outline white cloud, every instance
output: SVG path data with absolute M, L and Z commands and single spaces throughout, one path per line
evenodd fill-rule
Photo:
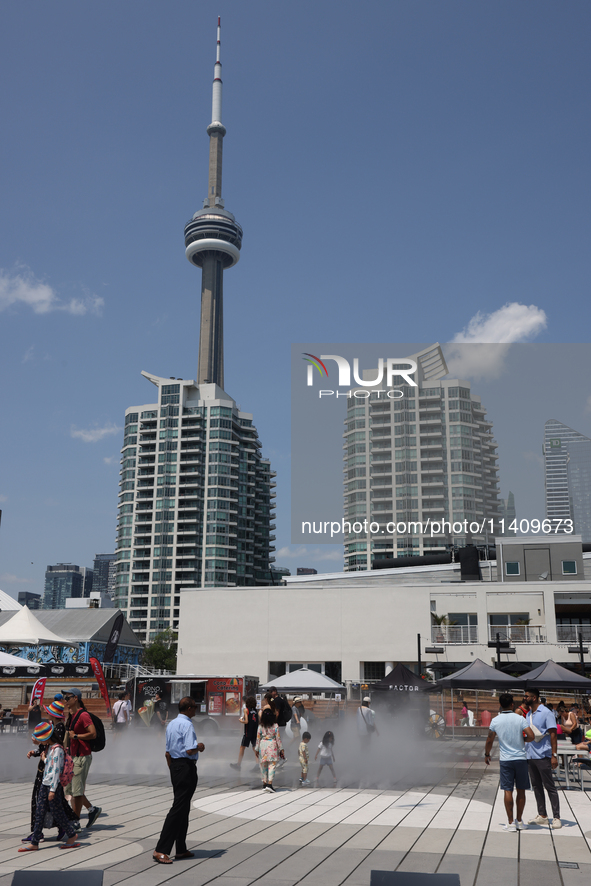
M 21 363 L 25 363 L 31 360 L 32 360 L 34 352 L 34 345 L 31 345 L 26 351 L 22 358 Z
M 103 460 L 105 464 L 110 465 L 115 464 L 117 461 L 117 456 L 112 456 L 108 457 L 104 457 Z
M 30 583 L 33 581 L 32 579 L 22 578 L 10 573 L 4 573 L 0 575 L 0 581 L 20 584 L 26 583 Z
M 527 306 L 514 301 L 489 314 L 477 312 L 462 331 L 457 333 L 452 340 L 451 346 L 447 346 L 445 355 L 450 374 L 459 378 L 492 379 L 499 377 L 504 370 L 504 364 L 511 344 L 532 340 L 547 326 L 547 316 L 543 310 L 534 305 Z
M 28 268 L 23 268 L 18 272 L 10 274 L 0 268 L 0 312 L 14 306 L 25 305 L 31 308 L 36 314 L 44 314 L 54 311 L 62 311 L 77 316 L 82 316 L 88 313 L 100 314 L 104 303 L 104 298 L 88 293 L 83 298 L 73 298 L 68 301 L 62 301 L 51 286 L 36 278 Z
M 108 436 L 118 433 L 123 429 L 113 424 L 108 424 L 101 428 L 79 429 L 72 425 L 70 432 L 71 438 L 80 439 L 87 443 L 92 443 L 97 442 Z
M 523 456 L 526 461 L 535 463 L 538 467 L 543 467 L 544 463 L 543 456 L 539 452 L 529 451 L 524 451 Z

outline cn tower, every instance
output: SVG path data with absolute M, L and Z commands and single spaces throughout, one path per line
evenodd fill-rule
M 218 17 L 216 59 L 214 71 L 211 124 L 206 128 L 210 139 L 208 191 L 202 207 L 186 225 L 184 231 L 187 260 L 202 269 L 201 312 L 197 384 L 215 383 L 224 390 L 223 325 L 223 271 L 239 261 L 243 233 L 233 214 L 225 210 L 222 195 L 222 167 L 223 139 L 227 131 L 222 122 L 222 88 L 220 50 L 221 25 Z

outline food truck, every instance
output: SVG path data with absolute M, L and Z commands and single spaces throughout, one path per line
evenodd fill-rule
M 178 703 L 184 696 L 192 697 L 197 703 L 196 717 L 200 734 L 215 733 L 220 729 L 237 728 L 244 698 L 250 695 L 257 696 L 259 681 L 258 677 L 239 675 L 162 675 L 164 676 L 136 677 L 127 683 L 126 688 L 130 693 L 136 726 L 156 725 L 153 700 L 158 692 L 169 707 L 169 719 L 176 717 Z

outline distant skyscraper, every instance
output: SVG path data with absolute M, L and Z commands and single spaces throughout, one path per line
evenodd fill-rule
M 515 529 L 509 529 L 510 526 L 516 518 L 516 511 L 514 495 L 510 490 L 507 499 L 500 499 L 499 503 L 500 509 L 500 518 L 504 521 L 500 528 L 499 535 L 508 536 L 515 536 Z
M 18 603 L 22 606 L 26 606 L 32 610 L 37 610 L 41 608 L 42 600 L 41 595 L 29 592 L 18 592 Z
M 202 208 L 185 226 L 186 257 L 202 270 L 201 319 L 197 380 L 159 377 L 145 372 L 141 373 L 158 388 L 156 402 L 127 408 L 122 454 L 117 538 L 117 573 L 114 603 L 124 611 L 133 629 L 143 640 L 178 624 L 181 587 L 191 585 L 211 587 L 269 585 L 277 581 L 270 574 L 273 546 L 274 473 L 268 460 L 261 458 L 261 444 L 250 413 L 242 412 L 224 389 L 223 336 L 223 272 L 239 260 L 243 232 L 231 213 L 225 211 L 221 195 L 223 138 L 226 130 L 221 121 L 220 21 L 214 72 L 212 120 L 207 130 L 210 138 L 208 193 Z
M 116 554 L 103 554 L 95 554 L 93 570 L 94 574 L 93 581 L 93 591 L 100 593 L 103 596 L 113 597 L 116 573 Z
M 544 455 L 546 517 L 551 520 L 573 520 L 575 533 L 581 535 L 584 543 L 591 543 L 591 439 L 554 419 L 545 422 L 543 451 Z M 564 531 L 565 525 L 559 526 L 558 531 Z
M 350 523 L 379 523 L 379 531 L 347 534 L 345 538 L 345 570 L 362 570 L 371 568 L 372 559 L 436 553 L 452 545 L 483 544 L 494 538 L 499 518 L 496 442 L 484 408 L 467 381 L 443 379 L 448 370 L 438 344 L 411 357 L 417 362 L 416 387 L 397 385 L 405 391 L 402 399 L 389 399 L 375 387 L 366 399 L 349 398 L 344 437 L 345 499 L 344 519 Z M 441 534 L 422 530 L 427 521 L 457 525 Z M 407 531 L 386 533 L 387 523 L 405 526 Z M 470 531 L 469 524 L 478 525 L 477 531 Z
M 48 566 L 45 575 L 45 585 L 43 603 L 43 609 L 60 609 L 65 607 L 65 599 L 70 598 L 82 597 L 84 589 L 84 574 L 78 565 L 61 563 L 53 566 Z

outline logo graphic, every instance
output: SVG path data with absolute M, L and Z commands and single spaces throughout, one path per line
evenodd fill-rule
M 319 372 L 322 377 L 328 377 L 328 372 L 324 364 L 321 359 L 311 354 L 304 353 L 304 360 L 309 364 L 307 368 L 307 385 L 310 386 L 313 384 L 313 372 L 314 366 Z
M 374 378 L 365 377 L 366 373 L 360 370 L 358 357 L 353 359 L 353 372 L 351 373 L 351 365 L 347 359 L 339 355 L 320 355 L 320 357 L 304 352 L 302 357 L 307 364 L 307 386 L 313 386 L 314 378 L 314 367 L 318 370 L 322 379 L 329 375 L 324 361 L 332 360 L 337 364 L 338 372 L 338 387 L 351 387 L 351 374 L 353 375 L 353 383 L 361 388 L 379 388 L 384 382 L 387 389 L 391 389 L 393 385 L 405 384 L 411 387 L 418 387 L 417 383 L 412 377 L 417 370 L 417 362 L 408 358 L 379 358 Z M 319 396 L 334 394 L 334 391 L 326 392 L 320 391 Z M 403 396 L 402 392 L 398 391 L 399 396 Z M 379 395 L 381 389 L 375 392 Z M 364 392 L 369 397 L 369 391 Z

